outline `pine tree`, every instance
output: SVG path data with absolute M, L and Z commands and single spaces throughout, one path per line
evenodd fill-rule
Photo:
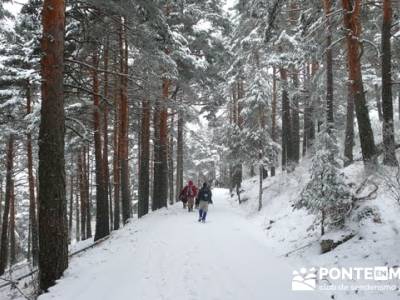
M 382 100 L 383 122 L 383 133 L 384 155 L 383 162 L 385 165 L 396 166 L 398 163 L 395 152 L 394 124 L 393 117 L 393 108 L 392 85 L 392 69 L 391 40 L 392 16 L 393 12 L 391 0 L 383 0 L 383 13 L 382 36 Z
M 352 90 L 359 130 L 359 134 L 363 157 L 364 162 L 368 165 L 374 164 L 376 157 L 376 151 L 373 133 L 366 103 L 361 66 L 360 56 L 361 52 L 358 40 L 362 27 L 360 21 L 360 15 L 362 6 L 361 0 L 357 0 L 353 3 L 349 0 L 342 0 L 342 5 L 344 13 L 344 22 L 345 28 L 349 31 L 346 37 L 347 45 L 347 51 L 349 79 Z
M 42 99 L 41 122 L 39 136 L 39 236 L 39 261 L 40 287 L 42 291 L 47 291 L 62 275 L 68 264 L 68 226 L 66 220 L 65 170 L 64 153 L 64 136 L 65 132 L 64 115 L 64 94 L 63 87 L 64 65 L 64 39 L 65 17 L 65 6 L 63 0 L 45 0 L 43 4 L 43 13 L 42 24 L 43 28 L 42 49 L 44 55 L 42 59 Z
M 338 149 L 332 129 L 326 129 L 319 134 L 317 142 L 317 150 L 313 158 L 310 173 L 311 173 L 310 180 L 302 191 L 300 199 L 296 202 L 295 206 L 297 209 L 301 208 L 305 208 L 311 213 L 317 215 L 317 219 L 321 226 L 321 235 L 325 234 L 326 226 L 339 226 L 343 225 L 348 212 L 351 206 L 352 197 L 349 186 L 346 184 L 344 176 L 340 169 L 340 165 L 336 159 L 338 153 Z
M 12 199 L 13 187 L 13 177 L 14 155 L 14 148 L 15 138 L 13 133 L 11 133 L 8 138 L 7 147 L 6 172 L 6 183 L 5 202 L 2 219 L 1 241 L 0 250 L 0 275 L 3 275 L 5 271 L 7 265 L 9 252 L 9 222 L 10 208 Z

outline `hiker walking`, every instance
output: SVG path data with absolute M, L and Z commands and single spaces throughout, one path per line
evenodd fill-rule
M 192 181 L 189 181 L 187 185 L 183 188 L 179 196 L 179 198 L 183 203 L 183 207 L 185 210 L 187 206 L 189 212 L 193 211 L 194 201 L 194 200 L 197 195 L 197 188 L 193 183 Z
M 207 184 L 208 183 L 204 183 L 202 188 L 200 190 L 197 197 L 196 202 L 198 202 L 199 208 L 199 222 L 205 222 L 208 210 L 208 205 L 213 203 L 212 200 L 212 194 L 211 190 Z

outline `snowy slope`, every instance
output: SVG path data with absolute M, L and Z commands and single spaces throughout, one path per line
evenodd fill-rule
M 364 267 L 385 266 L 397 268 L 400 264 L 399 248 L 400 244 L 400 206 L 391 196 L 388 192 L 380 177 L 375 175 L 369 178 L 379 186 L 376 199 L 369 199 L 360 202 L 353 212 L 346 225 L 346 231 L 350 230 L 355 233 L 355 237 L 328 253 L 321 254 L 320 247 L 320 229 L 312 227 L 314 216 L 309 214 L 304 210 L 294 210 L 292 205 L 299 196 L 309 177 L 309 162 L 304 161 L 293 174 L 280 174 L 273 178 L 269 178 L 264 181 L 263 208 L 262 212 L 257 212 L 258 202 L 258 178 L 247 179 L 243 185 L 244 192 L 242 197 L 247 201 L 239 207 L 246 214 L 249 221 L 255 227 L 264 232 L 264 238 L 268 241 L 268 245 L 277 256 L 285 258 L 290 264 L 296 266 L 298 270 L 303 267 L 309 268 L 316 267 Z M 392 291 L 383 291 L 334 292 L 335 299 L 388 299 L 400 299 L 399 289 Z M 343 169 L 349 181 L 358 186 L 364 181 L 367 176 L 364 171 L 363 164 L 360 162 Z M 374 211 L 378 217 L 366 214 L 363 218 L 359 219 L 362 212 L 369 212 Z M 361 195 L 368 195 L 368 188 Z M 234 197 L 231 202 L 238 206 Z M 347 284 L 355 284 L 358 282 L 343 282 Z M 336 235 L 344 232 L 336 231 Z
M 281 258 L 277 258 L 267 246 L 267 241 L 260 230 L 256 228 L 236 209 L 229 204 L 228 195 L 225 190 L 215 190 L 214 206 L 210 208 L 209 219 L 206 224 L 197 223 L 197 214 L 184 211 L 179 204 L 168 209 L 157 212 L 131 224 L 120 231 L 113 234 L 112 238 L 96 249 L 91 250 L 77 258 L 73 258 L 65 275 L 49 293 L 40 297 L 40 300 L 56 299 L 61 300 L 106 300 L 113 299 L 158 300 L 162 299 L 185 300 L 195 299 L 210 300 L 222 300 L 309 299 L 329 299 L 317 293 L 291 292 L 292 268 Z

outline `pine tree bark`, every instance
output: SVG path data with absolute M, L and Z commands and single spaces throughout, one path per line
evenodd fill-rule
M 277 132 L 276 128 L 277 116 L 277 87 L 276 72 L 276 68 L 277 67 L 273 66 L 273 82 L 272 89 L 273 87 L 272 94 L 272 126 L 271 130 L 272 140 L 277 143 Z M 271 176 L 274 177 L 276 173 L 276 169 L 274 165 L 271 168 Z
M 183 97 L 182 95 L 181 102 L 181 108 L 180 106 L 178 111 L 177 130 L 177 139 L 176 170 L 176 195 L 179 195 L 180 192 L 183 188 L 183 156 L 184 134 L 184 115 L 182 107 Z
M 91 212 L 92 208 L 91 202 L 92 196 L 92 189 L 93 185 L 92 183 L 93 177 L 93 173 L 91 167 L 92 164 L 90 158 L 90 148 L 91 147 L 87 146 L 85 152 L 87 155 L 86 161 L 84 165 L 85 173 L 85 182 L 86 180 L 85 187 L 85 199 L 86 203 L 85 207 L 86 221 L 86 239 L 92 238 L 92 230 L 91 226 L 92 216 Z
M 307 153 L 310 146 L 311 140 L 310 135 L 312 123 L 312 119 L 311 106 L 312 106 L 311 99 L 311 84 L 310 67 L 308 61 L 305 66 L 304 75 L 306 88 L 308 95 L 305 100 L 304 107 L 304 114 L 303 141 L 303 149 L 302 153 L 303 157 L 306 156 Z
M 121 73 L 127 75 L 125 76 L 120 76 L 121 85 L 120 94 L 120 103 L 119 107 L 120 111 L 119 147 L 120 169 L 121 203 L 122 201 L 122 220 L 124 225 L 131 216 L 131 206 L 129 184 L 128 148 L 128 128 L 129 124 L 128 111 L 128 79 L 125 77 L 128 75 L 128 49 L 126 28 L 121 25 L 120 34 L 120 68 Z
M 391 32 L 393 13 L 392 4 L 392 0 L 383 0 L 383 9 L 382 40 L 382 104 L 383 126 L 383 137 L 384 153 L 383 164 L 391 166 L 397 166 L 398 164 L 395 151 L 394 124 L 393 117 L 393 107 L 392 84 L 392 71 L 391 38 Z
M 100 112 L 99 89 L 99 84 L 97 68 L 98 67 L 98 55 L 96 51 L 93 52 L 93 64 L 96 68 L 92 73 L 93 85 L 93 108 L 94 140 L 95 162 L 96 184 L 96 227 L 94 240 L 96 241 L 109 235 L 110 232 L 109 227 L 109 218 L 108 195 L 105 191 L 107 185 L 105 181 L 105 177 L 102 153 L 101 128 L 100 121 Z
M 296 90 L 296 92 L 292 99 L 291 117 L 292 125 L 292 160 L 295 165 L 299 164 L 300 156 L 300 121 L 299 112 L 300 108 L 299 103 L 299 95 L 298 93 L 300 85 L 297 71 L 298 72 L 294 67 L 293 70 L 293 83 Z
M 310 125 L 309 138 L 309 142 L 308 147 L 311 148 L 314 144 L 314 143 L 316 136 L 316 124 L 319 126 L 320 123 L 318 119 L 314 117 L 314 113 L 317 101 L 314 100 L 310 102 Z M 314 60 L 311 65 L 311 74 L 310 78 L 314 79 L 316 76 L 320 66 L 318 62 Z
M 155 105 L 153 113 L 153 183 L 152 188 L 153 186 L 152 193 L 152 211 L 158 210 L 161 206 L 160 201 L 160 191 L 158 185 L 163 178 L 162 177 L 161 158 L 161 154 L 160 147 L 161 149 L 160 140 L 160 102 L 158 99 L 155 101 Z
M 140 158 L 139 181 L 139 192 L 138 213 L 138 217 L 140 218 L 149 213 L 149 187 L 150 175 L 149 173 L 150 163 L 150 104 L 148 98 L 144 97 L 142 101 L 141 127 L 140 142 Z
M 82 193 L 81 178 L 80 181 L 80 190 L 79 188 L 80 194 L 78 194 L 78 189 L 76 189 L 75 196 L 75 218 L 76 222 L 75 231 L 75 235 L 76 241 L 80 241 L 81 239 L 81 225 L 80 227 L 81 221 L 80 206 L 82 202 Z M 79 171 L 80 173 L 80 168 Z
M 167 105 L 169 98 L 170 80 L 164 78 L 163 87 L 163 105 L 161 109 L 160 118 L 160 138 L 161 170 L 160 178 L 163 179 L 159 182 L 156 184 L 159 185 L 160 191 L 160 208 L 167 207 L 168 191 L 168 110 Z
M 356 115 L 359 129 L 359 135 L 363 158 L 364 163 L 367 165 L 372 165 L 376 163 L 376 152 L 374 138 L 365 97 L 362 74 L 361 70 L 359 37 L 362 29 L 360 21 L 361 0 L 355 0 L 354 3 L 349 0 L 342 0 L 342 4 L 344 12 L 344 23 L 345 27 L 348 31 L 347 38 L 347 50 L 349 78 L 354 99 Z
M 347 106 L 346 122 L 345 137 L 344 154 L 345 160 L 344 165 L 346 166 L 350 165 L 353 161 L 353 155 L 354 133 L 354 102 L 351 85 L 348 87 Z
M 324 6 L 326 22 L 326 29 L 325 27 L 326 33 L 326 90 L 327 88 L 326 97 L 326 119 L 328 131 L 329 133 L 334 127 L 334 97 L 333 93 L 334 89 L 333 82 L 333 64 L 332 41 L 332 35 L 331 18 L 332 4 L 331 0 L 324 0 Z
M 170 205 L 174 205 L 174 160 L 173 156 L 174 152 L 174 143 L 173 132 L 172 128 L 174 127 L 174 112 L 172 109 L 171 114 L 170 129 L 169 133 L 168 154 L 168 174 L 169 194 L 169 201 Z
M 65 168 L 64 153 L 64 137 L 65 133 L 63 80 L 64 70 L 64 41 L 65 19 L 65 5 L 64 0 L 44 0 L 43 6 L 42 19 L 43 36 L 42 41 L 42 80 L 42 98 L 41 121 L 39 137 L 39 265 L 40 288 L 43 292 L 55 284 L 56 280 L 60 278 L 68 265 L 68 226 L 66 218 Z
M 244 96 L 243 84 L 241 80 L 240 80 L 236 82 L 236 97 L 234 97 L 234 120 L 239 130 L 241 130 L 243 126 L 243 117 L 241 116 L 242 106 L 240 103 L 240 101 Z M 239 204 L 241 204 L 241 198 L 240 198 L 242 179 L 243 171 L 243 167 L 241 163 L 239 163 L 233 166 L 233 183 L 235 190 L 236 188 L 236 193 L 238 197 Z
M 10 239 L 10 266 L 12 266 L 17 263 L 16 245 L 15 224 L 15 216 L 16 212 L 15 203 L 15 189 L 14 180 L 12 180 L 11 187 L 10 208 L 10 227 L 9 231 Z
M 32 250 L 31 252 L 32 256 L 32 260 L 33 266 L 37 266 L 38 262 L 39 250 L 38 232 L 37 213 L 36 205 L 35 188 L 35 181 L 33 173 L 33 161 L 32 140 L 31 133 L 27 133 L 27 153 L 28 175 L 29 197 L 29 217 L 31 232 L 31 246 Z M 32 101 L 31 90 L 31 86 L 28 80 L 27 87 L 27 112 L 28 116 L 32 112 L 31 105 Z
M 400 121 L 400 88 L 399 88 L 397 97 L 398 99 L 397 98 L 398 104 L 398 117 Z
M 68 218 L 68 243 L 71 244 L 72 240 L 72 234 L 73 216 L 73 211 L 74 191 L 74 178 L 72 172 L 73 168 L 73 164 L 71 162 L 71 166 L 70 185 L 69 203 Z M 70 160 L 73 161 L 73 159 Z
M 119 141 L 119 127 L 120 129 L 119 122 L 119 99 L 116 92 L 118 83 L 117 85 L 118 80 L 116 79 L 114 102 L 114 118 L 113 141 L 113 175 L 114 209 L 114 220 L 113 229 L 118 230 L 120 226 L 120 156 L 119 158 L 120 153 L 119 146 L 120 148 Z
M 0 228 L 2 227 L 2 223 L 3 209 L 4 194 L 3 193 L 3 177 L 0 176 Z M 0 233 L 1 235 L 1 230 Z
M 9 237 L 8 239 L 9 231 L 9 223 L 10 207 L 12 195 L 13 177 L 14 155 L 14 136 L 11 134 L 8 138 L 7 146 L 6 161 L 6 184 L 5 199 L 3 215 L 2 224 L 1 236 L 0 255 L 0 276 L 4 274 L 8 262 L 9 242 Z
M 109 112 L 108 103 L 104 103 L 103 106 L 103 170 L 104 192 L 105 196 L 108 200 L 109 222 L 110 226 L 112 226 L 113 222 L 112 203 L 112 199 L 111 194 L 109 189 L 110 185 L 110 179 L 109 181 L 110 176 L 108 154 L 109 156 L 108 147 L 109 142 L 108 133 L 108 124 Z M 107 100 L 109 97 L 109 79 L 108 75 L 109 61 L 109 39 L 107 36 L 104 48 L 104 96 Z
M 84 146 L 80 154 L 79 152 L 78 159 L 79 178 L 80 188 L 80 210 L 81 214 L 79 219 L 78 217 L 77 222 L 80 220 L 80 233 L 80 239 L 86 240 L 86 230 L 87 212 L 86 214 L 88 201 L 87 196 L 87 188 L 86 186 L 87 182 L 86 175 L 87 177 L 86 164 L 86 151 Z M 79 214 L 79 208 L 77 208 L 77 218 Z
M 382 109 L 381 98 L 381 93 L 379 89 L 379 85 L 378 84 L 374 84 L 375 93 L 376 103 L 378 113 L 379 121 L 383 121 Z
M 168 115 L 167 104 L 169 97 L 170 79 L 164 79 L 162 86 L 162 102 L 158 103 L 158 108 L 154 111 L 158 116 L 155 115 L 154 121 L 154 125 L 158 127 L 154 132 L 156 136 L 156 141 L 154 150 L 155 154 L 154 180 L 153 201 L 153 211 L 167 206 L 168 192 Z
M 280 73 L 282 84 L 282 144 L 282 170 L 290 172 L 292 169 L 293 162 L 292 161 L 293 156 L 292 141 L 292 132 L 291 123 L 290 104 L 289 97 L 287 89 L 287 82 L 288 78 L 286 69 L 280 68 Z

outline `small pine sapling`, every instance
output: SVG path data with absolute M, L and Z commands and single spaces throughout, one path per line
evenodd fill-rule
M 326 226 L 338 227 L 343 226 L 346 217 L 350 211 L 352 206 L 352 196 L 350 187 L 345 181 L 345 175 L 341 172 L 339 163 L 335 158 L 339 152 L 334 134 L 329 134 L 326 129 L 319 135 L 317 143 L 317 150 L 312 161 L 312 165 L 310 170 L 311 176 L 310 180 L 302 191 L 300 199 L 295 204 L 296 209 L 304 208 L 309 212 L 317 215 L 316 222 L 321 225 L 321 235 L 324 235 Z

